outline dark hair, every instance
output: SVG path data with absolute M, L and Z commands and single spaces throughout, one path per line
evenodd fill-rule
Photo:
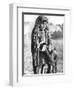
M 42 24 L 40 23 L 47 22 L 48 24 L 48 18 L 42 15 L 38 16 L 35 22 L 35 25 Z

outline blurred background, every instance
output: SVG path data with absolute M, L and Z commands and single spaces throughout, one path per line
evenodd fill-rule
M 51 38 L 53 46 L 56 47 L 57 55 L 58 53 L 57 62 L 57 73 L 62 73 L 63 71 L 63 37 L 64 23 L 64 16 L 59 16 L 53 15 L 55 16 L 46 16 L 48 19 L 48 25 L 49 31 L 49 35 L 51 35 Z M 35 21 L 38 16 L 39 15 L 25 15 L 24 13 L 24 74 L 33 74 L 32 60 L 31 49 L 31 34 L 35 24 Z

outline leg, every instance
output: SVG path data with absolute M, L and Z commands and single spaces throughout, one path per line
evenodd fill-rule
M 51 66 L 52 65 L 48 64 L 48 68 L 47 73 L 51 73 Z
M 55 73 L 57 73 L 57 62 L 55 62 Z
M 33 70 L 34 74 L 37 74 L 37 66 L 35 66 L 35 61 L 33 59 Z
M 43 74 L 43 69 L 45 64 L 43 64 L 41 68 L 41 74 Z

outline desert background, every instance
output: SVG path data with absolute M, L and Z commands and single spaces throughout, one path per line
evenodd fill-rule
M 64 16 L 45 16 L 48 17 L 49 21 L 48 28 L 49 26 L 49 34 L 51 35 L 51 39 L 53 44 L 56 48 L 58 56 L 57 59 L 57 73 L 62 73 L 63 71 L 63 60 L 64 62 L 63 57 L 63 37 L 64 23 Z M 30 15 L 24 15 L 24 74 L 28 74 L 26 75 L 31 74 L 33 74 L 32 60 L 31 49 L 31 34 L 35 24 L 35 21 L 38 16 Z

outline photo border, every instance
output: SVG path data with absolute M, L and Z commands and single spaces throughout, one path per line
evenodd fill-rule
M 53 14 L 49 13 L 51 14 L 47 13 L 37 13 L 31 12 L 33 13 L 25 12 L 26 13 L 22 12 L 22 77 L 24 73 L 23 74 L 24 69 L 23 71 L 24 67 L 24 15 L 40 15 L 53 16 L 64 16 L 65 18 L 65 14 Z M 44 75 L 48 75 L 50 74 L 46 74 Z M 41 75 L 43 76 L 42 73 Z M 32 76 L 31 74 L 30 76 Z M 23 8 L 24 8 L 24 7 L 23 6 Z M 65 21 L 65 20 L 64 19 L 64 21 Z M 64 27 L 63 26 L 63 28 L 64 28 Z M 63 35 L 63 37 L 64 37 L 64 36 Z M 18 62 L 17 61 L 17 63 L 18 63 Z M 63 72 L 62 73 L 63 75 Z M 59 73 L 58 72 L 58 74 L 59 74 Z M 37 75 L 38 75 L 38 74 L 37 73 Z M 39 76 L 40 76 L 40 75 L 39 74 Z

